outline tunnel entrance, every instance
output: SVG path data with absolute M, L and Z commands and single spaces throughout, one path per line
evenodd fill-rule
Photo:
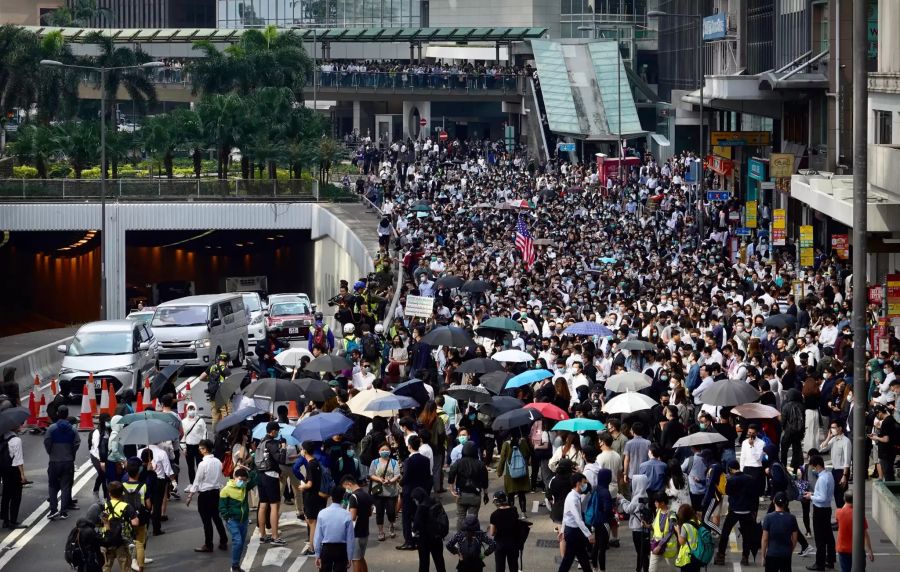
M 231 277 L 265 276 L 268 293 L 289 292 L 307 292 L 312 296 L 314 285 L 314 246 L 309 230 L 200 230 L 185 231 L 126 231 L 125 262 L 126 307 L 111 310 L 110 318 L 122 318 L 140 302 L 147 306 L 186 295 L 226 292 L 225 279 Z M 63 232 L 22 232 L 0 233 L 0 264 L 6 271 L 7 279 L 0 281 L 0 336 L 77 324 L 98 319 L 100 304 L 100 240 L 98 231 L 67 231 Z

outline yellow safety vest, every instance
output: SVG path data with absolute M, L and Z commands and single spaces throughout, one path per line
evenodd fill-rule
M 658 509 L 654 518 L 652 528 L 652 539 L 657 540 L 661 540 L 668 534 L 671 525 L 670 520 L 671 511 L 664 512 Z M 662 556 L 665 558 L 671 558 L 676 556 L 678 552 L 678 541 L 676 535 L 672 534 L 666 545 Z M 662 529 L 660 522 L 662 519 Z

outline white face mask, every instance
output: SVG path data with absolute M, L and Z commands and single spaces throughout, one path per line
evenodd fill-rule
M 192 418 L 196 417 L 196 412 L 197 411 L 192 409 L 187 412 L 188 417 Z

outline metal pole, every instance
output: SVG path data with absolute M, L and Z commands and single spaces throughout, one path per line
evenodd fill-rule
M 100 244 L 99 248 L 100 256 L 101 275 L 100 294 L 100 318 L 104 320 L 108 319 L 106 303 L 107 283 L 104 244 L 107 238 L 106 233 L 106 217 L 105 213 L 106 199 L 106 92 L 107 72 L 107 68 L 101 68 L 101 81 L 100 92 L 101 114 L 101 169 L 100 178 L 101 200 L 101 213 Z
M 313 81 L 314 109 L 317 113 L 317 87 L 319 72 L 317 64 L 317 35 L 316 28 L 313 28 L 313 35 L 314 37 L 313 48 L 314 70 Z
M 623 163 L 624 159 L 624 150 L 622 140 L 621 107 L 622 103 L 621 92 L 621 70 L 623 63 L 621 57 L 621 43 L 620 34 L 621 26 L 617 24 L 616 29 L 617 70 L 617 96 L 618 100 L 617 109 L 618 118 L 617 135 L 617 143 L 618 147 L 617 154 L 619 158 L 619 180 L 624 192 Z
M 853 72 L 853 241 L 852 315 L 853 335 L 853 397 L 854 401 L 853 420 L 853 513 L 852 517 L 853 549 L 852 572 L 864 572 L 866 559 L 864 549 L 865 486 L 867 466 L 865 429 L 867 388 L 865 367 L 867 284 L 867 115 L 867 2 L 853 2 L 853 56 L 852 60 Z
M 700 240 L 702 241 L 704 233 L 704 218 L 705 210 L 703 206 L 705 198 L 704 186 L 705 182 L 704 164 L 705 150 L 704 125 L 704 96 L 703 94 L 704 80 L 702 58 L 703 45 L 702 18 L 698 17 L 697 22 L 699 37 L 697 62 L 698 76 L 700 87 L 699 123 L 700 149 L 699 178 L 698 190 L 700 206 L 698 220 L 699 222 L 699 230 Z

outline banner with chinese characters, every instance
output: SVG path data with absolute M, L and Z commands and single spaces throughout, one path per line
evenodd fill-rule
M 802 225 L 800 228 L 800 265 L 803 267 L 810 267 L 814 266 L 813 233 L 813 226 L 809 225 Z
M 747 201 L 745 209 L 745 226 L 749 228 L 757 228 L 757 201 Z
M 769 176 L 772 178 L 790 178 L 793 173 L 794 161 L 794 154 L 790 153 L 773 153 L 770 155 L 769 170 Z
M 784 246 L 786 243 L 786 209 L 774 209 L 773 212 L 772 235 L 772 246 Z
M 833 252 L 842 260 L 849 260 L 849 234 L 834 234 L 831 238 L 831 247 Z
M 887 314 L 889 318 L 900 317 L 900 274 L 889 274 L 887 277 Z

